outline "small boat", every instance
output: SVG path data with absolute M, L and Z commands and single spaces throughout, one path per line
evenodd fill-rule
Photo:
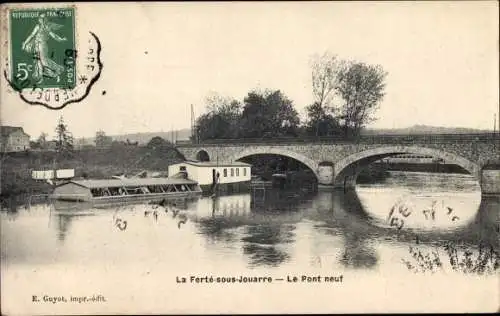
M 287 175 L 283 173 L 276 173 L 271 175 L 273 176 L 271 177 L 276 178 L 287 178 Z
M 287 182 L 287 175 L 283 173 L 274 173 L 276 174 L 272 174 L 272 183 L 273 187 L 275 187 L 284 188 Z
M 203 192 L 197 182 L 188 179 L 176 178 L 115 178 L 113 179 L 73 180 L 56 185 L 53 193 L 50 198 L 57 201 L 81 202 L 90 203 L 94 206 L 117 204 L 121 204 L 131 202 L 142 202 L 159 201 L 163 199 L 193 198 L 199 195 Z
M 252 176 L 251 180 L 251 184 L 250 184 L 252 188 L 268 188 L 272 187 L 272 181 L 263 179 L 262 177 L 258 176 Z

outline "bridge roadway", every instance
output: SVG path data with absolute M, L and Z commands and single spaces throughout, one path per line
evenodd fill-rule
M 488 133 L 479 134 L 437 134 L 415 135 L 365 135 L 349 140 L 333 137 L 311 138 L 279 138 L 257 139 L 222 139 L 206 141 L 200 143 L 184 142 L 177 142 L 176 147 L 188 160 L 233 162 L 253 155 L 268 154 L 280 155 L 296 159 L 311 169 L 317 177 L 319 183 L 325 185 L 331 185 L 337 188 L 353 188 L 356 183 L 356 178 L 363 167 L 377 160 L 400 154 L 407 154 L 431 156 L 442 160 L 449 164 L 454 164 L 458 165 L 467 171 L 480 182 L 483 194 L 500 194 L 500 134 Z

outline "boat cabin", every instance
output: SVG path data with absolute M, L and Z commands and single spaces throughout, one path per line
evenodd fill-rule
M 229 162 L 219 163 L 208 161 L 209 162 L 191 161 L 183 161 L 185 162 L 174 164 L 169 166 L 168 171 L 169 177 L 174 177 L 181 174 L 191 180 L 196 181 L 204 192 L 211 191 L 216 184 L 223 189 L 229 189 L 229 191 L 241 191 L 238 189 L 249 186 L 251 179 L 251 165 L 243 162 Z

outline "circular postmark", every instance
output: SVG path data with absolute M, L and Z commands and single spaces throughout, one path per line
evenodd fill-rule
M 101 49 L 101 44 L 97 35 L 91 32 L 77 34 L 74 6 L 64 8 L 12 8 L 7 10 L 7 16 L 10 21 L 8 31 L 7 42 L 3 44 L 8 51 L 4 71 L 4 76 L 13 92 L 18 93 L 21 99 L 31 105 L 41 105 L 54 110 L 61 109 L 69 104 L 79 102 L 88 95 L 93 85 L 99 78 L 103 67 L 100 57 Z

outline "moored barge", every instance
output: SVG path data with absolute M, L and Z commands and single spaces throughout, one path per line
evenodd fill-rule
M 179 178 L 124 178 L 120 179 L 113 179 L 73 180 L 57 185 L 51 197 L 55 200 L 62 201 L 91 203 L 94 206 L 128 203 L 133 202 L 159 201 L 163 199 L 194 198 L 201 195 L 202 191 L 198 183 L 192 180 Z

